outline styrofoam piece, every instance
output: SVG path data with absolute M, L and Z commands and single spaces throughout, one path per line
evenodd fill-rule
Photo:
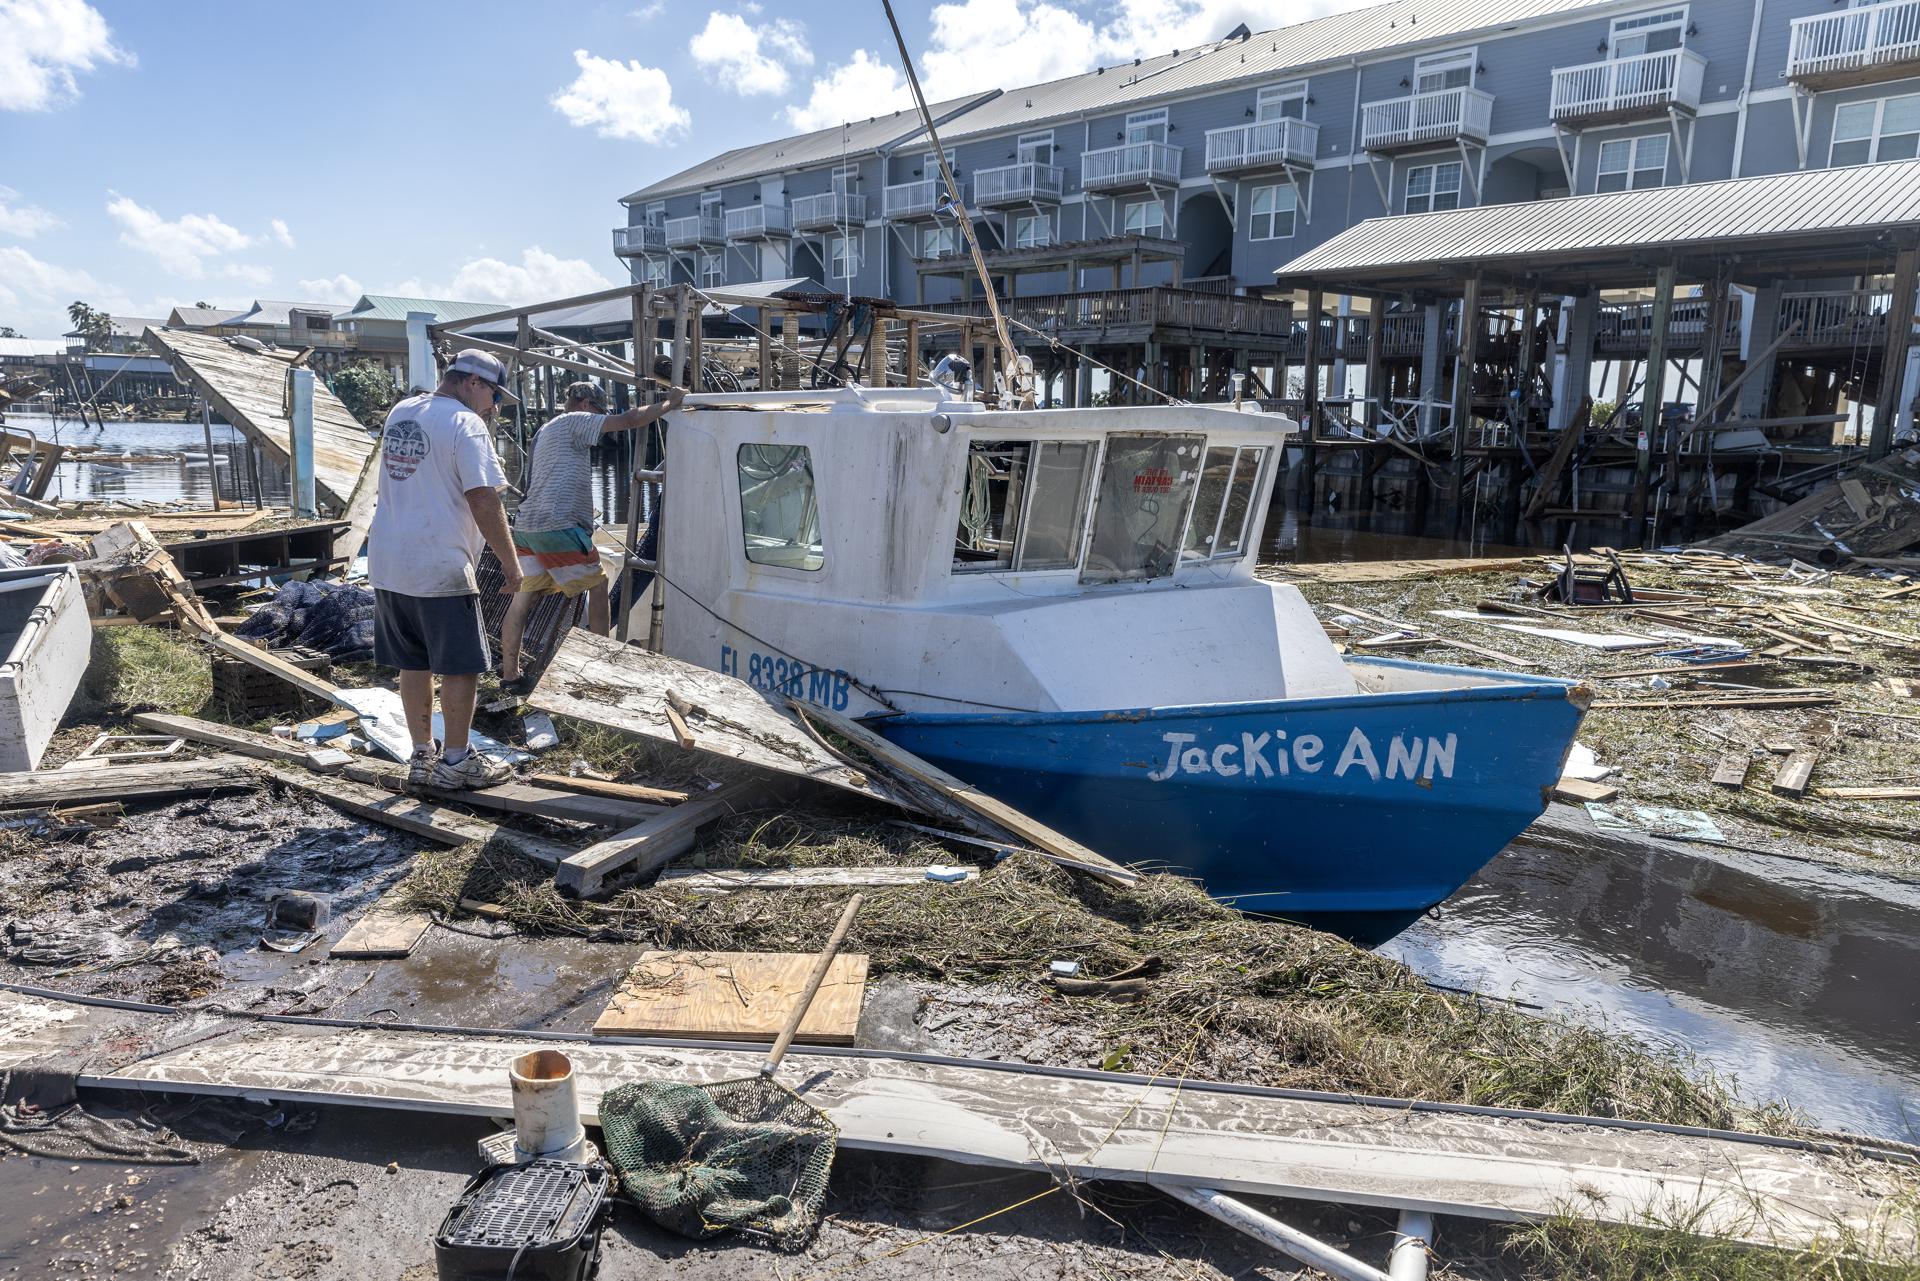
M 360 732 L 383 754 L 395 760 L 407 761 L 413 747 L 397 691 L 375 688 L 338 690 L 335 701 L 358 714 Z M 531 755 L 474 730 L 469 733 L 469 745 L 487 755 L 514 764 L 522 764 L 536 759 Z M 436 740 L 444 742 L 444 722 L 441 714 L 436 710 L 432 723 L 432 733 Z

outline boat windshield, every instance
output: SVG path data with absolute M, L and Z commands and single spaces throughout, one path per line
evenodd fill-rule
M 1197 434 L 1118 434 L 1108 437 L 1105 460 L 1098 483 L 1091 535 L 1081 577 L 1082 582 L 1107 582 L 1149 579 L 1170 575 L 1178 563 L 1182 538 L 1201 468 L 1204 437 Z
M 748 444 L 738 447 L 737 461 L 745 555 L 750 562 L 816 572 L 824 566 L 824 550 L 809 450 L 804 446 Z
M 1190 560 L 1237 556 L 1245 550 L 1253 497 L 1268 451 L 1266 447 L 1225 445 L 1209 447 L 1197 489 L 1192 517 L 1189 523 L 1183 555 Z
M 968 451 L 967 471 L 955 539 L 954 572 L 1073 569 L 1077 566 L 1085 529 L 1090 482 L 1098 445 L 1091 441 L 974 441 Z

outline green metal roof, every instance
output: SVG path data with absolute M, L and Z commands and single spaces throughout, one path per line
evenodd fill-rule
M 434 313 L 434 323 L 443 323 L 500 310 L 504 304 L 497 302 L 469 302 L 386 295 L 362 295 L 352 308 L 336 313 L 335 320 L 378 320 L 404 322 L 409 312 L 421 311 Z

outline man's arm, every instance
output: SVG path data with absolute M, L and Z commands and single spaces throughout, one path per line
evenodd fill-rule
M 685 388 L 675 387 L 670 389 L 664 401 L 648 406 L 638 406 L 623 413 L 605 417 L 601 430 L 602 437 L 621 431 L 643 427 L 657 420 L 680 406 L 686 394 Z
M 523 578 L 512 541 L 505 511 L 497 490 L 490 487 L 481 487 L 465 491 L 464 495 L 476 524 L 500 563 L 504 579 L 500 594 L 511 595 L 517 591 Z

